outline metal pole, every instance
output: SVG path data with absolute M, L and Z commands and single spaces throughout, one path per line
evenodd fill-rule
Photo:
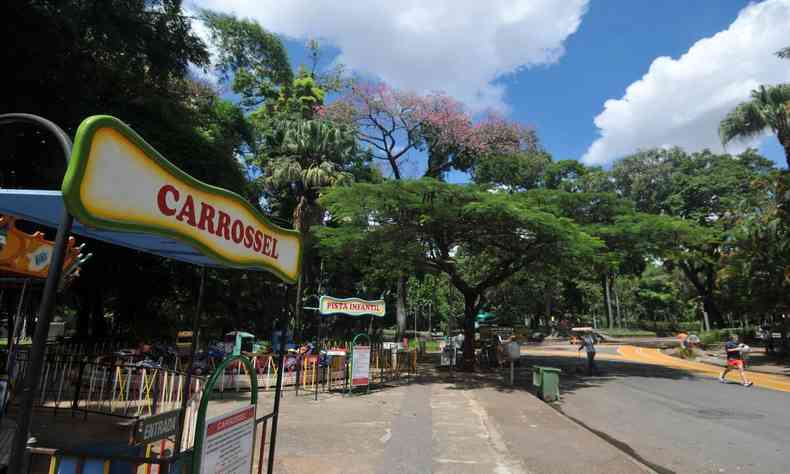
M 21 390 L 18 394 L 19 414 L 7 472 L 15 474 L 22 471 L 23 460 L 31 421 L 34 392 L 42 368 L 50 321 L 55 307 L 57 292 L 62 272 L 68 239 L 74 218 L 64 208 L 58 229 L 51 260 L 39 308 L 39 316 L 31 350 L 30 364 Z M 67 164 L 71 155 L 72 142 L 62 129 L 49 120 L 34 115 L 13 113 L 0 115 L 0 125 L 21 122 L 34 123 L 52 133 L 56 137 Z
M 431 324 L 432 308 L 432 303 L 429 302 L 428 309 L 428 322 L 429 322 L 428 326 L 429 336 L 429 340 L 433 339 L 432 338 L 432 328 Z
M 23 304 L 25 299 L 27 287 L 28 287 L 29 279 L 25 279 L 22 287 L 15 318 L 13 321 L 13 328 L 8 338 L 8 358 L 6 366 L 6 372 L 9 377 L 9 382 L 13 382 L 11 379 L 13 373 L 15 362 L 15 354 L 17 347 L 15 340 L 17 334 L 21 328 L 21 324 L 22 316 L 21 318 Z
M 280 399 L 281 397 L 284 362 L 286 352 L 287 332 L 287 326 L 285 318 L 283 314 L 281 324 L 281 331 L 279 356 L 277 377 L 272 422 L 271 442 L 270 444 L 268 461 L 267 466 L 267 474 L 273 474 L 275 449 L 278 423 Z
M 53 256 L 51 260 L 39 310 L 39 314 L 31 350 L 30 364 L 20 391 L 18 392 L 19 408 L 16 431 L 9 463 L 8 473 L 17 473 L 22 471 L 22 466 L 32 415 L 34 393 L 43 364 L 50 322 L 55 306 L 58 286 L 64 261 L 68 239 L 74 218 L 64 209 L 54 245 Z
M 179 428 L 176 434 L 176 442 L 174 448 L 174 454 L 178 454 L 181 450 L 183 432 L 186 419 L 186 410 L 188 403 L 191 386 L 194 361 L 198 342 L 199 325 L 204 292 L 206 268 L 201 266 L 200 282 L 197 305 L 192 322 L 192 337 L 189 361 L 186 377 L 186 382 L 182 390 L 182 395 L 181 412 L 179 415 Z

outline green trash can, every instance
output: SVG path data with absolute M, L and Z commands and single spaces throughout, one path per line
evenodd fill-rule
M 536 366 L 533 370 L 533 383 L 538 389 L 538 394 L 541 399 L 547 402 L 555 401 L 559 399 L 559 375 L 561 371 L 560 369 L 549 367 Z

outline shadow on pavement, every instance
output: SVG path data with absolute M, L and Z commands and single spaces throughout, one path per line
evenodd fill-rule
M 532 375 L 533 367 L 540 366 L 552 367 L 561 369 L 560 382 L 561 394 L 603 385 L 612 381 L 629 377 L 646 377 L 678 380 L 694 378 L 694 375 L 684 370 L 654 365 L 623 361 L 595 360 L 600 373 L 590 377 L 586 375 L 586 359 L 558 356 L 547 356 L 523 355 L 514 369 L 514 385 L 509 385 L 509 367 L 498 369 L 479 369 L 474 372 L 464 372 L 455 370 L 451 373 L 445 368 L 438 367 L 439 358 L 425 358 L 420 367 L 420 375 L 412 382 L 421 384 L 440 383 L 450 384 L 449 390 L 469 390 L 491 388 L 504 392 L 525 391 L 535 394 L 536 390 L 532 383 Z

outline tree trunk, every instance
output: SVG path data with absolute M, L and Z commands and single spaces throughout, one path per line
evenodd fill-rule
M 472 293 L 464 294 L 464 301 L 465 305 L 464 314 L 464 331 L 463 354 L 463 362 L 462 369 L 469 371 L 474 370 L 475 354 L 475 321 L 477 313 L 479 299 L 478 295 Z
M 619 328 L 623 328 L 623 320 L 621 312 L 619 297 L 616 287 L 615 282 L 613 277 L 611 288 L 614 299 L 616 314 L 617 321 L 617 325 Z
M 546 326 L 550 325 L 551 312 L 552 294 L 552 289 L 547 285 L 544 290 L 544 315 Z
M 396 300 L 396 317 L 399 335 L 404 335 L 406 328 L 406 322 L 407 314 L 406 310 L 407 288 L 407 280 L 406 275 L 402 274 L 398 277 Z
M 610 291 L 608 272 L 603 275 L 603 276 L 604 302 L 606 313 L 606 326 L 611 329 L 613 326 L 613 320 L 612 307 Z
M 715 302 L 712 297 L 708 295 L 703 298 L 703 306 L 708 318 L 709 323 L 709 327 L 717 329 L 722 327 L 723 319 L 722 315 Z

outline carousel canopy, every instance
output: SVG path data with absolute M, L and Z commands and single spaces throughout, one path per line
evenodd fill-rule
M 202 266 L 219 267 L 232 267 L 225 262 L 220 262 L 204 255 L 198 250 L 178 240 L 150 233 L 141 233 L 112 230 L 105 230 L 87 227 L 75 219 L 71 233 L 86 237 L 188 263 Z M 62 218 L 64 207 L 61 191 L 6 189 L 0 189 L 0 214 L 14 216 L 20 219 L 53 228 L 57 228 Z

